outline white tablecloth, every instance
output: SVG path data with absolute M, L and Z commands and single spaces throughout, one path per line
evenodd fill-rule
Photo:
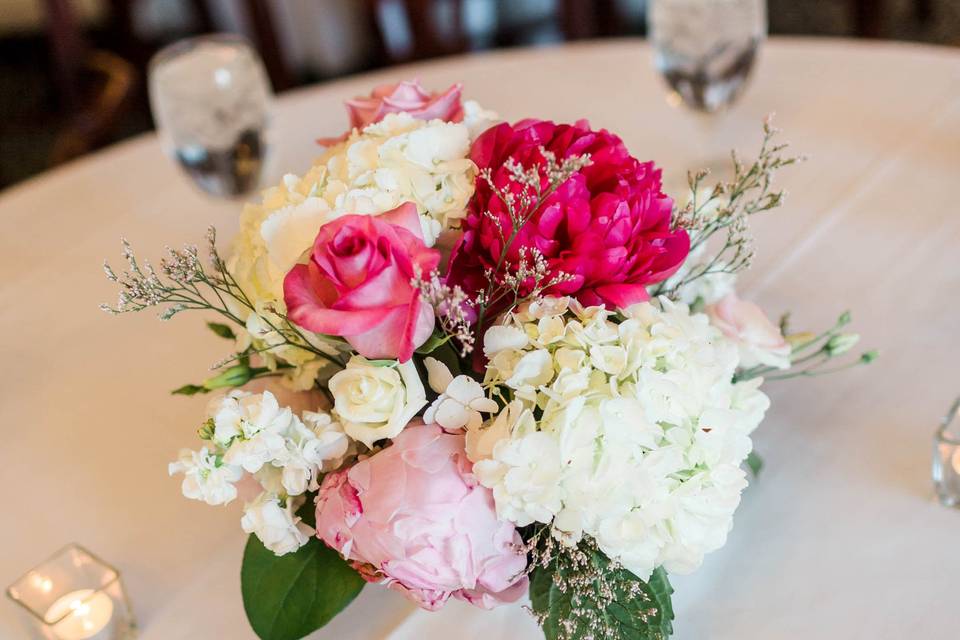
M 756 147 L 760 119 L 772 110 L 796 148 L 812 160 L 783 174 L 790 195 L 784 211 L 756 225 L 759 253 L 755 268 L 742 280 L 746 291 L 774 314 L 794 307 L 795 326 L 826 327 L 841 310 L 851 308 L 865 343 L 883 350 L 877 364 L 845 375 L 768 385 L 775 404 L 756 440 L 768 468 L 745 494 L 729 543 L 692 576 L 674 578 L 679 639 L 957 638 L 960 573 L 960 516 L 933 501 L 928 468 L 934 425 L 960 388 L 960 217 L 956 203 L 960 176 L 960 55 L 954 50 L 822 40 L 775 40 L 766 45 L 753 83 L 737 108 L 721 121 L 722 137 L 748 151 Z M 238 204 L 211 201 L 194 192 L 148 135 L 40 177 L 0 195 L 0 434 L 0 580 L 7 583 L 68 540 L 81 542 L 121 567 L 146 640 L 252 638 L 241 609 L 239 567 L 243 541 L 236 507 L 217 509 L 185 500 L 165 467 L 179 447 L 192 444 L 204 398 L 170 397 L 166 390 L 203 378 L 225 345 L 208 334 L 198 317 L 184 316 L 162 326 L 151 316 L 108 318 L 96 305 L 115 296 L 99 269 L 102 258 L 117 256 L 122 234 L 146 255 L 158 255 L 164 244 L 200 239 L 208 223 L 218 224 L 225 239 L 235 227 Z M 317 152 L 311 139 L 343 129 L 346 119 L 339 102 L 387 78 L 418 76 L 432 88 L 463 80 L 467 93 L 510 119 L 534 115 L 564 120 L 582 118 L 620 133 L 636 156 L 656 159 L 674 180 L 695 162 L 700 130 L 689 112 L 669 106 L 645 45 L 635 40 L 538 50 L 519 50 L 445 61 L 339 82 L 290 94 L 279 100 L 274 120 L 275 166 L 300 172 Z M 482 615 L 458 603 L 435 615 L 415 611 L 395 595 L 369 587 L 319 638 L 536 638 L 536 627 L 517 607 Z M 0 605 L 0 637 L 22 637 L 13 604 Z

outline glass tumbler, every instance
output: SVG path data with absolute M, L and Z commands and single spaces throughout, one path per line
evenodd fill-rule
M 960 508 L 960 398 L 958 398 L 942 421 L 934 437 L 932 475 L 938 499 L 945 506 Z
M 22 608 L 29 638 L 48 640 L 129 640 L 136 637 L 136 627 L 127 596 L 118 571 L 80 546 L 71 544 L 29 571 L 7 588 L 7 595 Z
M 689 107 L 699 111 L 714 112 L 730 104 L 739 96 L 752 69 L 757 52 L 767 33 L 766 0 L 649 0 L 647 7 L 647 20 L 649 36 L 653 46 L 656 67 L 675 94 Z
M 155 55 L 149 66 L 149 88 L 151 108 L 164 149 L 186 172 L 203 191 L 218 197 L 237 197 L 258 188 L 266 150 L 265 134 L 272 93 L 262 61 L 249 43 L 241 37 L 227 34 L 216 34 L 182 40 L 165 48 Z

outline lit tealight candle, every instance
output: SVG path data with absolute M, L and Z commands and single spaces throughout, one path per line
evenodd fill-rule
M 64 595 L 53 603 L 44 616 L 46 621 L 52 625 L 51 629 L 58 640 L 88 640 L 95 637 L 108 626 L 113 614 L 114 604 L 110 597 L 102 592 L 95 592 L 91 589 L 81 589 Z

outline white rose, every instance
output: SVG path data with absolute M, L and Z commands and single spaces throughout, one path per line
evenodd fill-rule
M 412 360 L 393 366 L 375 366 L 361 356 L 355 356 L 348 363 L 346 368 L 333 376 L 329 382 L 329 390 L 334 398 L 334 409 L 348 435 L 370 447 L 378 440 L 396 437 L 426 403 L 425 391 Z
M 315 534 L 315 530 L 302 522 L 300 518 L 295 516 L 295 506 L 303 501 L 287 500 L 286 507 L 281 506 L 278 496 L 265 492 L 253 501 L 245 506 L 244 514 L 241 520 L 241 526 L 244 532 L 255 534 L 267 549 L 271 550 L 278 556 L 295 551 L 304 545 Z

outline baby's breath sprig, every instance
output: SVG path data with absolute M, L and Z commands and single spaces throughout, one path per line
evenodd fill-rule
M 159 270 L 148 261 L 139 261 L 127 239 L 122 239 L 122 255 L 127 264 L 127 269 L 118 274 L 105 260 L 104 269 L 107 278 L 120 287 L 117 305 L 100 304 L 102 310 L 113 315 L 137 312 L 156 307 L 162 308 L 158 317 L 165 321 L 186 310 L 205 310 L 215 312 L 244 328 L 246 323 L 238 314 L 244 308 L 256 313 L 254 304 L 239 285 L 220 255 L 216 245 L 216 230 L 210 226 L 206 238 L 209 268 L 205 267 L 196 245 L 186 245 L 181 249 L 166 248 L 166 255 L 161 259 Z M 281 337 L 281 345 L 301 348 L 341 368 L 343 363 L 314 346 L 296 325 L 283 315 L 274 312 L 280 322 L 270 319 L 269 314 L 258 314 L 268 326 Z M 224 365 L 235 360 L 235 356 L 225 361 Z
M 716 233 L 725 232 L 724 243 L 721 249 L 701 264 L 696 266 L 678 282 L 662 283 L 651 291 L 651 295 L 665 295 L 673 298 L 681 288 L 702 277 L 719 273 L 735 273 L 749 268 L 754 256 L 753 239 L 749 231 L 749 218 L 756 214 L 778 208 L 784 201 L 785 191 L 772 188 L 774 177 L 781 168 L 797 163 L 802 157 L 786 154 L 787 144 L 775 142 L 775 138 L 780 131 L 772 126 L 772 117 L 768 117 L 763 123 L 763 139 L 758 156 L 751 164 L 745 164 L 734 150 L 731 154 L 733 177 L 728 181 L 720 181 L 711 188 L 704 188 L 710 172 L 703 170 L 687 174 L 691 198 L 687 204 L 674 212 L 673 227 L 687 229 L 691 237 L 691 252 L 708 242 Z
M 475 339 L 469 320 L 466 315 L 466 309 L 470 302 L 469 296 L 458 286 L 451 287 L 443 282 L 435 269 L 425 278 L 419 267 L 415 266 L 411 286 L 418 290 L 422 300 L 432 307 L 440 323 L 440 327 L 449 339 L 454 339 L 459 342 L 461 350 L 461 357 L 466 357 L 473 350 Z
M 528 537 L 524 549 L 528 555 L 528 572 L 532 574 L 530 611 L 551 638 L 558 640 L 627 640 L 642 636 L 654 640 L 666 638 L 671 631 L 672 609 L 669 600 L 671 590 L 662 569 L 658 569 L 651 578 L 651 582 L 644 582 L 602 553 L 593 539 L 586 537 L 577 544 L 571 545 L 557 539 L 547 526 L 540 526 Z
M 503 165 L 509 175 L 508 183 L 503 187 L 498 187 L 489 168 L 481 170 L 480 177 L 490 189 L 492 196 L 503 203 L 507 220 L 488 209 L 483 215 L 492 221 L 500 236 L 501 250 L 495 266 L 486 271 L 488 286 L 479 293 L 475 302 L 478 310 L 477 327 L 483 331 L 485 317 L 490 308 L 508 299 L 508 309 L 526 300 L 540 296 L 544 291 L 573 277 L 562 272 L 550 272 L 546 259 L 538 249 L 531 247 L 519 247 L 517 264 L 511 265 L 508 258 L 521 230 L 537 213 L 555 191 L 575 174 L 591 163 L 590 154 L 574 155 L 558 160 L 555 153 L 542 147 L 538 150 L 543 161 L 526 167 L 511 157 Z

